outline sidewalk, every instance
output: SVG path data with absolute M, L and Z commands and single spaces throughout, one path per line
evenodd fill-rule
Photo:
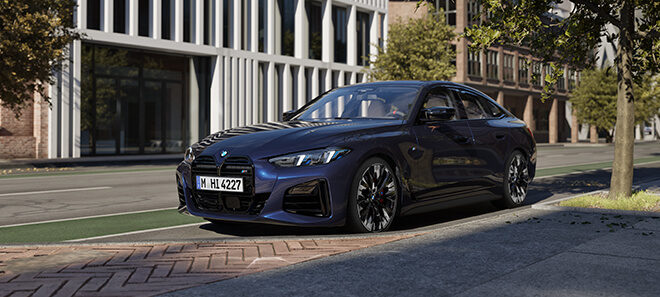
M 177 164 L 183 160 L 183 154 L 177 153 L 174 154 L 140 155 L 101 156 L 74 158 L 42 159 L 14 159 L 10 160 L 4 159 L 0 159 L 0 169 L 23 168 L 63 167 L 94 166 L 121 165 L 152 165 L 156 164 L 165 165 L 170 165 Z

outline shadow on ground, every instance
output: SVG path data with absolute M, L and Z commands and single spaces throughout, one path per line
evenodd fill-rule
M 527 206 L 552 197 L 555 199 L 602 189 L 608 187 L 610 180 L 610 170 L 597 170 L 587 172 L 555 177 L 537 179 L 531 184 L 526 202 Z M 344 228 L 310 228 L 248 223 L 223 222 L 218 224 L 204 224 L 198 228 L 219 234 L 247 237 L 295 235 L 339 235 L 348 233 Z M 490 202 L 481 203 L 398 218 L 392 227 L 390 231 L 412 231 L 416 229 L 490 213 L 498 211 Z M 655 177 L 660 177 L 660 167 L 642 167 L 634 169 L 635 183 L 641 183 Z

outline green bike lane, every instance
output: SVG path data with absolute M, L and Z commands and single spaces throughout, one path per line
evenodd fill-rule
M 142 238 L 149 239 L 142 234 L 150 232 L 158 233 L 166 239 L 176 229 L 191 230 L 199 236 L 225 236 L 231 233 L 240 235 L 240 232 L 223 232 L 224 230 L 202 230 L 201 226 L 205 221 L 199 218 L 179 214 L 174 208 L 168 209 L 149 210 L 129 213 L 111 214 L 81 218 L 70 218 L 50 221 L 0 226 L 0 244 L 21 244 L 55 242 L 89 240 L 110 240 L 120 238 L 138 239 Z M 607 168 L 611 167 L 611 161 L 594 163 L 538 169 L 535 182 L 530 187 L 530 203 L 534 203 L 558 194 L 574 193 L 581 190 L 585 192 L 598 188 L 606 187 L 609 176 Z M 636 180 L 648 179 L 649 175 L 660 176 L 660 156 L 658 157 L 646 157 L 635 159 L 636 169 Z M 417 219 L 403 219 L 396 228 L 403 229 L 422 227 L 426 224 L 432 224 L 436 218 L 427 216 L 418 216 Z M 468 209 L 444 213 L 448 219 L 464 217 L 494 211 L 485 206 Z M 271 230 L 278 227 L 269 226 L 264 228 L 251 226 L 246 229 Z M 180 233 L 171 238 L 179 239 L 186 236 Z M 561 190 L 570 187 L 571 191 Z M 145 175 L 150 170 L 144 170 Z M 73 176 L 84 173 L 74 173 Z M 164 170 L 160 168 L 151 170 Z M 98 172 L 86 173 L 97 174 Z M 268 231 L 257 231 L 261 233 Z M 118 170 L 114 172 L 124 172 Z

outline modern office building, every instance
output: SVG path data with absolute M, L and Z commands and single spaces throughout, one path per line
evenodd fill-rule
M 364 70 L 369 64 L 369 55 L 376 52 L 375 44 L 383 44 L 387 37 L 387 0 L 79 0 L 74 18 L 85 39 L 71 44 L 70 59 L 61 72 L 55 73 L 56 83 L 49 88 L 53 109 L 43 108 L 41 102 L 26 110 L 20 132 L 0 132 L 0 159 L 16 157 L 70 157 L 127 154 L 154 154 L 183 152 L 188 145 L 218 130 L 260 122 L 279 120 L 282 112 L 297 108 L 330 88 L 365 81 L 366 77 Z M 26 146 L 14 145 L 22 132 L 32 144 Z M 0 124 L 11 121 L 6 111 L 0 114 Z
M 487 94 L 528 124 L 538 142 L 556 143 L 572 137 L 571 133 L 577 133 L 577 130 L 570 130 L 576 120 L 572 115 L 568 101 L 568 93 L 576 84 L 577 72 L 564 66 L 564 74 L 555 87 L 556 91 L 550 100 L 540 101 L 541 93 L 545 82 L 544 75 L 551 67 L 537 62 L 525 47 L 499 46 L 493 47 L 481 52 L 472 52 L 468 50 L 468 40 L 461 38 L 455 43 L 457 52 L 456 63 L 456 74 L 452 81 L 469 85 Z M 465 28 L 480 20 L 474 18 L 479 14 L 480 5 L 478 0 L 440 0 L 428 2 L 444 10 L 447 23 L 455 27 L 457 35 L 463 33 Z M 389 1 L 390 23 L 402 21 L 409 17 L 419 17 L 425 14 L 426 10 L 422 8 L 416 9 L 417 1 Z M 563 7 L 572 3 L 564 2 L 562 6 L 555 9 L 559 16 L 570 11 L 570 7 Z

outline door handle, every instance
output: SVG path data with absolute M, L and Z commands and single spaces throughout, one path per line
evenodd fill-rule
M 495 135 L 496 139 L 501 140 L 505 138 L 506 136 L 506 134 L 497 134 Z

